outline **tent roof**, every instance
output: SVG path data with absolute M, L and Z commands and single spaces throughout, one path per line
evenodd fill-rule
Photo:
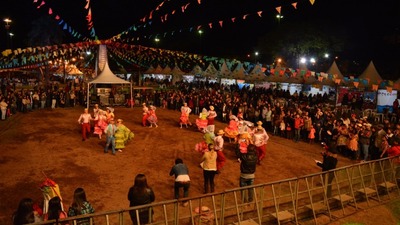
M 94 84 L 93 83 L 112 84 L 130 84 L 130 82 L 120 78 L 115 75 L 110 69 L 108 65 L 108 63 L 106 60 L 103 71 L 93 80 L 88 83 Z
M 161 74 L 170 75 L 172 71 L 172 70 L 168 65 L 165 67 L 164 68 L 161 72 Z
M 207 68 L 203 71 L 202 76 L 212 78 L 217 78 L 218 74 L 217 75 L 218 71 L 215 67 L 211 61 Z
M 172 75 L 181 75 L 186 74 L 178 67 L 180 66 L 175 65 L 171 72 Z
M 343 79 L 344 77 L 340 70 L 339 69 L 336 63 L 336 61 L 333 61 L 332 65 L 330 67 L 327 71 L 328 74 L 332 74 L 334 77 L 334 79 Z
M 229 77 L 232 72 L 231 71 L 228 67 L 226 62 L 225 59 L 220 67 L 219 74 L 220 77 L 225 78 Z
M 194 67 L 190 73 L 190 74 L 195 75 L 202 74 L 203 70 L 202 69 L 199 65 L 198 65 L 194 66 Z
M 232 78 L 236 79 L 245 80 L 246 78 L 246 73 L 242 63 L 238 63 L 238 64 L 234 70 L 231 75 L 232 77 Z
M 150 66 L 144 73 L 145 74 L 152 74 L 153 72 L 154 70 L 155 72 L 155 68 L 151 65 Z
M 358 79 L 362 79 L 369 80 L 368 85 L 369 86 L 373 84 L 380 84 L 381 81 L 383 81 L 382 77 L 380 76 L 375 67 L 372 61 L 371 61 L 367 67 L 364 71 L 358 78 Z

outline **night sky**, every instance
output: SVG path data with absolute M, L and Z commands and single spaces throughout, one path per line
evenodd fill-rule
M 396 0 L 365 1 L 355 0 L 316 0 L 313 6 L 306 0 L 297 1 L 297 10 L 291 5 L 294 1 L 256 0 L 202 0 L 200 5 L 197 0 L 166 0 L 161 8 L 153 13 L 152 24 L 123 36 L 133 44 L 137 44 L 174 50 L 179 50 L 219 57 L 229 57 L 240 58 L 257 50 L 257 44 L 258 38 L 271 32 L 280 24 L 300 21 L 308 23 L 322 23 L 340 33 L 345 35 L 348 43 L 343 52 L 337 53 L 339 65 L 341 60 L 357 65 L 362 69 L 366 67 L 369 61 L 373 60 L 382 77 L 389 79 L 396 79 L 400 77 L 400 1 Z M 26 44 L 27 37 L 32 21 L 47 14 L 50 6 L 53 11 L 53 20 L 55 13 L 77 31 L 85 36 L 89 36 L 85 17 L 87 13 L 85 0 L 44 0 L 45 4 L 37 10 L 42 0 L 35 2 L 31 0 L 3 0 L 0 9 L 0 17 L 12 19 L 10 30 L 14 35 L 10 44 L 4 25 L 0 27 L 0 51 L 7 47 L 20 48 L 30 47 Z M 125 31 L 130 27 L 143 25 L 140 19 L 150 14 L 163 1 L 159 0 L 91 0 L 90 4 L 95 32 L 99 39 L 106 39 Z M 65 37 L 64 41 L 72 43 L 82 41 L 71 36 L 68 32 L 64 31 Z M 278 22 L 275 16 L 277 6 L 281 6 L 281 14 L 285 17 Z M 200 36 L 196 31 L 198 25 L 202 25 L 204 33 Z M 155 43 L 153 38 L 157 35 L 160 39 L 160 43 Z M 166 21 L 161 22 L 161 17 L 169 14 Z M 183 14 L 181 8 L 189 3 Z M 219 26 L 219 21 L 223 21 L 223 28 Z M 262 10 L 261 18 L 256 14 Z M 247 14 L 247 18 L 243 21 L 242 17 Z M 234 24 L 230 18 L 236 18 Z M 208 28 L 211 21 L 213 28 Z M 176 9 L 175 15 L 170 14 Z

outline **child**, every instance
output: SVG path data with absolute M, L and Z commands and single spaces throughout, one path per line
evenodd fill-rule
M 286 125 L 283 119 L 280 123 L 280 131 L 281 137 L 284 137 L 285 135 Z
M 291 140 L 292 138 L 292 128 L 290 124 L 288 123 L 287 122 L 286 129 L 286 133 L 287 139 Z
M 316 130 L 315 129 L 313 125 L 311 125 L 308 136 L 309 141 L 309 145 L 310 144 L 314 143 L 315 135 Z

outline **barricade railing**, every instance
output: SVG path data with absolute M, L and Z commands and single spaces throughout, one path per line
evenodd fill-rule
M 213 224 L 217 225 L 232 224 L 259 224 L 271 222 L 279 224 L 290 221 L 296 224 L 302 223 L 324 224 L 356 212 L 361 209 L 365 209 L 400 198 L 400 190 L 396 180 L 400 178 L 399 169 L 399 157 L 395 157 L 355 164 L 322 173 L 312 174 L 295 178 L 227 190 L 223 192 L 208 194 L 196 197 L 177 200 L 171 200 L 117 210 L 67 218 L 59 221 L 68 221 L 72 225 L 77 225 L 85 218 L 89 224 L 102 225 L 117 225 L 132 224 L 130 212 L 138 218 L 141 211 L 150 208 L 148 212 L 151 219 L 150 224 L 168 224 L 177 225 L 182 224 L 187 225 Z M 37 223 L 35 225 L 48 224 L 54 224 L 55 220 Z M 182 206 L 183 200 L 188 202 L 187 207 Z

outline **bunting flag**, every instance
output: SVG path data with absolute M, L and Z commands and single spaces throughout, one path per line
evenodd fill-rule
M 353 83 L 354 87 L 358 88 L 359 84 L 359 82 L 354 81 Z
M 247 14 L 243 16 L 243 20 L 247 19 L 245 18 L 250 14 Z
M 231 21 L 234 23 L 236 19 L 235 17 L 230 19 L 232 20 Z
M 281 6 L 275 8 L 280 15 L 281 13 Z
M 259 17 L 262 17 L 262 12 L 264 11 L 258 11 L 257 13 Z
M 318 79 L 319 82 L 322 82 L 324 78 L 321 76 L 319 76 Z
M 312 6 L 314 4 L 315 0 L 309 0 Z
M 48 13 L 50 15 L 54 14 L 53 13 L 51 8 L 49 8 Z
M 297 8 L 297 2 L 295 2 L 291 4 L 296 10 Z
M 386 90 L 390 93 L 392 93 L 393 88 L 391 87 L 386 87 Z
M 86 4 L 84 8 L 87 10 L 89 9 L 90 1 L 91 0 L 86 0 Z
M 207 24 L 209 25 L 210 29 L 212 29 L 212 23 Z
M 378 89 L 378 85 L 373 84 L 372 86 L 372 90 L 375 91 L 379 90 Z
M 152 9 L 149 15 L 149 19 L 152 19 L 153 10 Z
M 341 79 L 335 79 L 335 84 L 339 84 L 338 85 L 341 83 Z
M 198 0 L 198 4 L 201 4 L 201 0 Z
M 223 21 L 219 21 L 220 28 L 221 27 L 223 27 Z
M 45 2 L 43 0 L 39 6 L 37 6 L 37 9 L 41 8 L 44 4 L 45 6 Z

